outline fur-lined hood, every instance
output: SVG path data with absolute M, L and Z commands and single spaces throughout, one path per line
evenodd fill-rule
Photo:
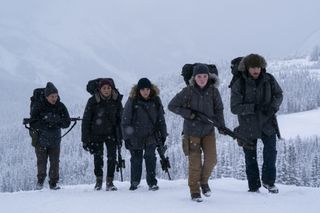
M 160 93 L 160 89 L 155 85 L 153 83 L 151 89 L 150 94 L 150 98 L 152 98 L 158 96 L 159 96 Z M 129 97 L 134 99 L 138 97 L 138 92 L 139 92 L 137 88 L 137 84 L 135 84 L 132 88 L 130 92 Z
M 219 77 L 215 74 L 213 73 L 209 73 L 209 77 L 208 82 L 209 84 L 213 84 L 214 87 L 218 88 L 218 87 L 220 83 Z M 189 85 L 191 86 L 195 86 L 196 84 L 194 76 L 192 76 L 189 81 Z
M 262 70 L 265 70 L 267 66 L 267 63 L 265 59 L 261 56 L 257 54 L 250 54 L 243 58 L 240 62 L 238 68 L 239 71 L 246 72 L 250 66 L 251 65 L 252 65 L 256 66 L 261 67 Z

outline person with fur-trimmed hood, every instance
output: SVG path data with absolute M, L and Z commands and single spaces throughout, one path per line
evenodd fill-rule
M 189 159 L 189 174 L 188 183 L 190 190 L 192 200 L 200 202 L 202 201 L 200 191 L 200 187 L 203 194 L 208 197 L 211 195 L 211 190 L 208 184 L 208 180 L 217 161 L 216 142 L 214 126 L 200 119 L 199 115 L 204 115 L 210 119 L 214 119 L 222 125 L 220 126 L 225 126 L 223 111 L 223 105 L 220 94 L 217 88 L 218 84 L 218 75 L 210 73 L 207 65 L 198 63 L 193 69 L 193 74 L 190 80 L 190 85 L 182 89 L 170 102 L 168 106 L 169 110 L 183 117 L 184 118 L 183 131 L 183 150 L 185 154 Z M 201 159 L 202 151 L 204 156 L 203 163 Z M 221 129 L 220 133 L 223 133 Z
M 142 169 L 142 164 L 143 158 L 145 159 L 146 169 L 146 180 L 150 190 L 155 191 L 159 189 L 156 177 L 156 157 L 155 150 L 159 143 L 165 144 L 167 133 L 163 107 L 159 95 L 159 91 L 158 87 L 151 83 L 149 79 L 145 78 L 141 78 L 136 85 L 134 85 L 130 93 L 130 95 L 125 105 L 122 120 L 122 130 L 126 148 L 131 152 L 131 180 L 130 178 L 131 185 L 129 190 L 136 190 L 141 181 Z M 159 131 L 161 136 L 161 141 L 158 141 L 155 137 L 155 131 Z
M 257 160 L 257 152 L 256 147 L 257 143 L 257 139 L 261 139 L 264 145 L 263 150 L 262 185 L 272 193 L 278 193 L 278 188 L 274 185 L 276 177 L 276 165 L 275 167 L 277 153 L 276 146 L 276 134 L 280 138 L 280 133 L 275 114 L 278 111 L 283 99 L 282 90 L 276 80 L 271 74 L 266 72 L 267 63 L 263 57 L 257 54 L 251 54 L 241 59 L 238 69 L 241 73 L 241 77 L 234 82 L 231 87 L 231 100 L 230 104 L 232 113 L 238 116 L 239 125 L 234 131 L 252 140 L 253 146 L 246 146 L 240 141 L 238 142 L 240 146 L 243 145 L 243 150 L 245 154 L 246 170 L 249 188 L 249 192 L 258 192 L 261 185 Z
M 82 123 L 82 136 L 83 148 L 94 156 L 94 172 L 96 179 L 95 190 L 101 190 L 103 179 L 103 167 L 104 145 L 106 145 L 107 151 L 107 166 L 106 189 L 108 191 L 116 191 L 117 187 L 113 183 L 116 161 L 116 154 L 117 146 L 121 146 L 122 135 L 120 134 L 121 130 L 121 117 L 123 108 L 121 103 L 122 95 L 117 90 L 112 80 L 107 78 L 105 79 L 100 79 L 98 91 L 91 97 L 89 99 L 85 108 Z

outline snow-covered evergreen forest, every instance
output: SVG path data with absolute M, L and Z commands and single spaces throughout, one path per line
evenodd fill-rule
M 19 121 L 15 121 L 13 125 L 1 126 L 0 131 L 0 192 L 8 192 L 33 189 L 36 182 L 36 160 L 35 155 L 28 132 Z M 320 62 L 303 59 L 284 60 L 270 61 L 268 69 L 277 79 L 284 91 L 284 100 L 278 115 L 281 115 L 315 109 L 320 106 Z M 278 142 L 277 175 L 277 183 L 290 184 L 301 186 L 320 187 L 320 136 L 301 137 L 294 135 Z M 172 167 L 170 172 L 173 179 L 185 179 L 187 175 L 187 160 L 181 150 L 181 139 L 182 119 L 167 110 L 167 104 L 170 100 L 184 85 L 179 69 L 175 73 L 151 80 L 160 87 L 161 91 L 160 95 L 166 110 L 166 118 L 169 136 L 167 141 L 168 147 L 167 155 L 170 159 Z M 93 173 L 93 157 L 82 149 L 80 138 L 80 123 L 63 139 L 60 162 L 61 183 L 66 185 L 92 183 L 96 180 Z M 211 178 L 230 177 L 241 179 L 246 179 L 243 152 L 231 138 L 219 135 L 217 140 L 218 162 Z M 217 64 L 221 81 L 219 88 L 224 102 L 226 123 L 231 129 L 237 125 L 237 117 L 231 114 L 229 105 L 230 91 L 228 87 L 231 77 L 228 61 Z M 85 104 L 84 100 L 75 98 L 74 100 L 65 100 L 66 104 L 72 116 L 82 116 Z M 129 180 L 130 157 L 128 152 L 123 148 L 122 152 L 126 162 L 124 173 L 125 180 Z M 123 102 L 124 104 L 131 86 L 115 79 L 125 97 Z M 159 178 L 168 178 L 158 165 L 157 174 Z M 25 97 L 25 107 L 29 104 L 29 97 Z M 257 151 L 261 153 L 262 146 L 260 142 Z M 280 126 L 282 130 L 291 126 Z M 84 86 L 81 93 L 86 93 Z M 6 117 L 5 121 L 9 122 L 10 118 Z M 297 125 L 304 125 L 292 123 L 292 126 Z M 259 154 L 259 161 L 263 160 Z M 23 111 L 28 113 L 28 108 Z M 29 93 L 31 97 L 32 89 Z M 119 173 L 115 179 L 119 178 Z M 2 111 L 2 115 L 6 114 Z

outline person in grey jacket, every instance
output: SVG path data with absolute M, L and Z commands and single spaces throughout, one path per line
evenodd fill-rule
M 211 190 L 208 184 L 208 180 L 217 161 L 216 142 L 214 126 L 198 118 L 200 115 L 204 115 L 211 119 L 215 119 L 221 126 L 225 126 L 224 122 L 223 105 L 220 94 L 217 88 L 218 84 L 218 76 L 214 74 L 210 74 L 208 66 L 204 64 L 197 64 L 193 69 L 193 76 L 190 81 L 190 85 L 182 89 L 170 102 L 168 106 L 169 110 L 183 117 L 184 118 L 183 131 L 183 142 L 184 152 L 189 158 L 189 174 L 188 183 L 190 190 L 192 200 L 197 201 L 202 201 L 200 190 L 201 186 L 202 193 L 206 196 L 211 196 Z M 204 155 L 204 160 L 202 163 L 201 156 L 202 151 Z
M 123 139 L 125 140 L 125 145 L 131 154 L 131 183 L 130 190 L 136 190 L 141 181 L 142 169 L 142 161 L 144 156 L 146 166 L 146 179 L 150 190 L 154 191 L 159 189 L 156 177 L 156 159 L 155 150 L 159 143 L 164 144 L 167 136 L 167 132 L 163 107 L 159 95 L 159 89 L 146 78 L 141 78 L 138 82 L 132 89 L 129 97 L 125 105 L 122 120 Z M 155 131 L 159 132 L 161 137 L 156 139 Z
M 239 64 L 238 68 L 242 76 L 235 81 L 231 88 L 231 109 L 232 113 L 238 115 L 239 126 L 235 130 L 235 131 L 251 140 L 254 144 L 251 148 L 244 146 L 243 149 L 245 154 L 246 170 L 249 188 L 249 192 L 257 192 L 261 186 L 257 161 L 257 156 L 256 149 L 257 139 L 261 139 L 264 145 L 263 152 L 262 180 L 263 186 L 273 193 L 278 193 L 278 188 L 274 185 L 276 176 L 276 135 L 280 135 L 275 114 L 278 111 L 283 99 L 282 90 L 274 77 L 270 74 L 266 72 L 267 63 L 263 57 L 257 54 L 250 54 L 242 59 Z M 242 145 L 240 140 L 238 145 Z

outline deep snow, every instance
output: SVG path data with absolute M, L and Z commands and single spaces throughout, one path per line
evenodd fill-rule
M 40 191 L 36 191 L 9 193 L 0 193 L 0 206 L 1 212 L 12 213 L 24 212 L 25 213 L 62 213 L 115 212 L 120 213 L 124 212 L 137 213 L 149 212 L 156 213 L 158 212 L 165 213 L 173 212 L 178 213 L 199 212 L 203 213 L 207 212 L 228 213 L 234 212 L 241 213 L 255 212 L 264 213 L 277 212 L 286 213 L 304 212 L 313 213 L 318 212 L 320 205 L 319 201 L 320 191 L 318 188 L 313 188 L 279 185 L 280 190 L 280 194 L 270 194 L 266 190 L 261 188 L 260 193 L 251 193 L 247 192 L 247 182 L 231 179 L 218 179 L 210 181 L 213 192 L 212 196 L 204 199 L 204 202 L 198 203 L 191 201 L 186 180 L 177 180 L 173 181 L 161 180 L 159 182 L 160 190 L 155 192 L 148 190 L 144 179 L 140 187 L 134 192 L 128 190 L 129 186 L 129 182 L 115 182 L 119 189 L 117 192 L 93 191 L 93 185 L 63 186 L 60 191 L 52 191 L 48 189 L 44 189 Z

